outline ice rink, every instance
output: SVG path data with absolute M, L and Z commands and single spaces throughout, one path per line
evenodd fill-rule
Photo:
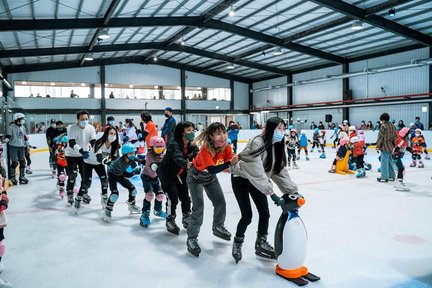
M 231 255 L 232 243 L 212 236 L 212 206 L 206 197 L 204 222 L 198 239 L 202 252 L 199 258 L 192 257 L 186 250 L 186 231 L 182 228 L 179 237 L 167 232 L 163 220 L 152 216 L 152 223 L 148 229 L 139 226 L 139 215 L 129 215 L 126 204 L 127 191 L 120 187 L 120 198 L 114 207 L 112 223 L 107 224 L 100 220 L 100 184 L 96 175 L 90 190 L 92 202 L 82 208 L 78 217 L 66 203 L 66 199 L 61 200 L 56 190 L 56 180 L 51 178 L 48 163 L 48 152 L 32 154 L 34 174 L 29 176 L 30 184 L 11 187 L 9 191 L 10 204 L 7 213 L 9 221 L 5 230 L 6 252 L 4 257 L 5 271 L 0 276 L 12 283 L 15 288 L 87 288 L 201 287 L 297 287 L 274 273 L 276 261 L 259 259 L 254 253 L 257 223 L 257 215 L 254 208 L 254 219 L 248 229 L 243 247 L 243 259 L 236 265 Z M 309 287 L 351 288 L 360 287 L 432 287 L 432 161 L 425 160 L 425 169 L 407 167 L 406 181 L 412 189 L 408 192 L 393 191 L 393 183 L 380 183 L 376 182 L 378 160 L 375 152 L 369 149 L 365 160 L 374 165 L 365 178 L 357 179 L 352 175 L 345 176 L 328 173 L 335 151 L 327 148 L 327 159 L 320 159 L 317 152 L 311 154 L 311 161 L 305 161 L 304 154 L 299 162 L 300 170 L 290 170 L 291 177 L 299 186 L 299 192 L 305 196 L 306 205 L 299 210 L 309 234 L 308 252 L 305 264 L 312 273 L 321 276 L 321 282 L 309 283 Z M 233 235 L 240 216 L 237 203 L 233 194 L 228 173 L 219 173 L 219 179 L 224 189 L 227 205 L 226 227 Z M 273 242 L 275 225 L 282 211 L 269 200 L 271 214 L 269 241 Z M 134 177 L 132 181 L 139 189 L 137 204 L 141 206 L 144 195 L 140 177 Z M 406 154 L 404 161 L 408 167 L 410 159 Z

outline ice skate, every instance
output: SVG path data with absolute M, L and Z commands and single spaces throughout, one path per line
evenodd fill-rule
M 318 153 L 321 153 L 321 149 L 317 149 Z
M 306 155 L 306 159 L 308 162 L 310 158 L 307 156 Z
M 196 237 L 189 237 L 187 240 L 187 248 L 188 252 L 195 256 L 195 257 L 199 257 L 199 255 L 201 252 L 201 248 L 200 248 Z
M 424 168 L 424 164 L 422 160 L 419 160 L 419 163 L 418 168 Z
M 164 219 L 166 219 L 167 215 L 167 213 L 161 210 L 162 211 L 158 211 L 154 210 L 153 213 L 155 216 L 160 217 Z
M 242 245 L 244 241 L 244 237 L 234 237 L 234 241 L 232 251 L 232 255 L 237 264 L 242 258 Z
M 81 206 L 82 197 L 80 196 L 76 196 L 75 200 L 73 204 L 73 206 L 75 214 L 78 214 L 79 210 Z
M 19 177 L 19 183 L 22 184 L 28 184 L 29 180 L 24 176 L 23 175 Z
M 190 216 L 190 212 L 188 213 L 183 213 L 182 222 L 183 227 L 184 227 L 186 230 L 189 224 Z
M 14 176 L 13 178 L 11 178 L 9 179 L 11 183 L 11 185 L 18 185 L 18 182 Z
M 111 211 L 107 209 L 104 209 L 104 211 L 101 217 L 102 220 L 107 223 L 110 223 L 112 219 L 111 215 Z
M 299 169 L 299 166 L 295 163 L 297 162 L 293 162 L 293 169 Z
M 402 179 L 398 179 L 398 180 L 395 185 L 394 187 L 396 191 L 408 191 L 410 190 L 407 186 L 403 181 Z
M 223 226 L 219 226 L 217 227 L 213 227 L 213 234 L 218 237 L 223 239 L 226 240 L 230 241 L 231 237 L 231 233 Z
M 335 165 L 332 165 L 330 169 L 330 170 L 327 171 L 330 173 L 335 173 L 336 172 Z
M 255 254 L 258 256 L 271 259 L 276 259 L 274 248 L 268 243 L 267 239 L 267 235 L 261 235 L 257 234 L 257 238 L 255 244 Z
M 287 164 L 287 167 L 290 171 L 291 169 L 291 164 L 290 160 Z
M 141 212 L 141 208 L 135 204 L 135 201 L 130 201 L 132 202 L 127 201 L 126 203 L 128 204 L 128 210 L 130 213 L 131 214 L 137 214 Z
M 151 223 L 151 221 L 149 217 L 150 212 L 148 211 L 147 211 L 143 213 L 142 214 L 140 218 L 140 226 L 147 228 Z
M 59 189 L 59 196 L 63 199 L 65 195 L 65 190 L 63 186 L 60 186 Z
M 380 173 L 381 173 L 382 170 L 380 166 L 378 169 L 377 167 L 377 172 Z
M 26 167 L 25 172 L 27 174 L 32 174 L 33 173 L 30 165 Z
M 300 160 L 300 156 L 297 156 L 296 159 L 297 161 Z
M 426 160 L 430 160 L 430 156 L 428 155 L 426 155 L 425 158 Z
M 67 202 L 72 206 L 74 202 L 73 196 L 75 196 L 71 193 L 67 193 Z
M 364 168 L 367 172 L 368 171 L 372 169 L 372 165 L 369 163 L 364 163 Z
M 410 163 L 410 167 L 415 167 L 416 165 L 416 160 L 413 160 L 411 164 Z
M 103 209 L 105 209 L 107 205 L 108 201 L 108 195 L 104 194 L 101 194 L 101 204 Z
M 364 177 L 366 174 L 362 168 L 358 169 L 356 171 L 356 177 L 359 178 Z
M 91 198 L 88 193 L 84 193 L 82 197 L 82 200 L 84 204 L 89 204 L 91 202 Z
M 325 159 L 326 158 L 326 154 L 324 153 L 323 152 L 320 156 L 321 159 Z
M 314 149 L 311 149 L 310 152 L 313 153 Z
M 166 225 L 167 231 L 176 235 L 179 235 L 180 228 L 177 225 L 175 221 L 175 217 L 171 216 L 167 216 L 166 220 Z
M 54 179 L 56 176 L 56 170 L 52 170 L 51 173 L 51 177 Z

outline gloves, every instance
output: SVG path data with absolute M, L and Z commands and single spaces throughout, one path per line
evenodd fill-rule
M 137 167 L 133 169 L 133 174 L 138 175 L 141 173 L 141 168 L 139 167 Z
M 158 163 L 155 163 L 151 164 L 150 168 L 152 169 L 150 170 L 156 171 L 158 167 Z
M 128 137 L 130 136 L 125 136 L 123 139 L 123 143 L 124 143 L 128 142 L 130 138 Z
M 110 156 L 106 156 L 108 157 L 103 158 L 101 162 L 104 166 L 105 165 L 109 166 L 110 162 L 111 164 Z
M 83 158 L 84 160 L 89 158 L 90 154 L 90 152 L 88 151 L 83 151 L 82 156 L 83 154 Z
M 283 206 L 285 203 L 284 199 L 281 198 L 275 194 L 273 194 L 270 196 L 273 201 L 274 201 L 275 205 L 279 206 Z

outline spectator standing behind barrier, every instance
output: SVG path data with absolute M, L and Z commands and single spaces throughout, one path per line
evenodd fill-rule
M 324 130 L 325 128 L 325 127 L 322 122 L 323 121 L 320 121 L 318 127 L 320 130 Z
M 375 127 L 374 126 L 373 131 L 379 130 L 381 126 L 381 122 L 379 121 L 377 121 Z
M 25 129 L 23 125 L 25 124 L 25 115 L 21 113 L 14 113 L 13 118 L 14 122 L 10 125 L 8 129 L 8 133 L 5 137 L 9 139 L 8 147 L 9 151 L 8 151 L 11 162 L 9 169 L 9 178 L 14 186 L 18 184 L 15 174 L 19 163 L 19 174 L 20 172 L 19 181 L 20 184 L 26 184 L 29 182 L 25 175 L 26 162 L 25 157 Z
M 405 125 L 403 121 L 404 120 L 399 120 L 398 125 L 396 127 L 397 130 L 400 130 L 405 127 Z
M 173 111 L 172 113 L 173 109 L 170 107 L 166 107 L 164 113 L 165 117 L 167 118 L 162 128 L 162 132 L 161 135 L 164 139 L 167 145 L 169 145 L 169 144 L 173 138 L 174 134 L 174 130 L 176 125 L 176 122 L 173 116 L 172 117 Z
M 364 130 L 373 130 L 374 127 L 373 126 L 372 122 L 370 121 L 369 120 L 366 126 L 366 129 Z
M 314 121 L 312 121 L 310 127 L 308 127 L 312 130 L 315 130 L 313 129 L 318 128 L 316 124 L 315 125 Z
M 362 120 L 360 125 L 359 130 L 367 130 L 367 128 L 366 124 L 364 120 Z
M 421 129 L 423 132 L 424 128 L 424 125 L 420 122 L 420 118 L 418 115 L 416 118 L 415 116 L 415 121 L 414 125 L 415 123 L 415 128 L 417 129 Z
M 386 182 L 395 180 L 395 172 L 393 166 L 392 157 L 392 152 L 395 146 L 394 145 L 395 140 L 398 138 L 396 132 L 395 126 L 389 121 L 390 117 L 388 113 L 384 113 L 380 116 L 380 120 L 382 123 L 380 127 L 377 140 L 376 149 L 381 152 L 381 177 L 376 178 L 378 182 Z

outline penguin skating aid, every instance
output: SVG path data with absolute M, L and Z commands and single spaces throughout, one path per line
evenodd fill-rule
M 319 280 L 321 278 L 309 272 L 307 267 L 303 266 L 307 248 L 307 232 L 303 222 L 298 214 L 298 210 L 305 202 L 304 198 L 300 195 L 294 194 L 290 195 L 286 194 L 282 196 L 285 202 L 282 208 L 283 212 L 278 221 L 275 233 L 275 251 L 278 263 L 276 267 L 276 274 L 300 286 L 308 285 L 308 280 L 313 282 Z

